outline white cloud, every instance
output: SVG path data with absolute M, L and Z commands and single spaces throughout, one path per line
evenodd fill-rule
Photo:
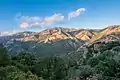
M 62 21 L 64 19 L 64 15 L 63 17 L 59 12 L 58 14 L 54 14 L 54 15 L 49 17 L 45 17 L 43 23 L 49 25 L 56 23 L 54 22 Z
M 27 16 L 22 16 L 18 18 L 20 19 L 17 19 L 20 25 L 20 27 L 26 29 L 26 28 L 37 27 L 41 27 L 46 26 L 44 27 L 51 26 L 55 23 L 63 20 L 64 19 L 64 15 L 63 17 L 60 13 L 57 14 L 55 14 L 51 16 L 43 18 L 42 20 L 42 18 L 37 16 L 33 17 Z
M 18 21 L 19 21 L 20 27 L 23 28 L 30 28 L 37 25 L 37 26 L 41 24 L 42 20 L 42 18 L 37 16 L 33 17 L 27 16 L 21 16 Z
M 85 8 L 80 8 L 75 11 L 68 13 L 68 20 L 70 20 L 70 19 L 75 17 L 80 16 L 81 12 L 85 12 Z
M 22 14 L 20 13 L 15 16 L 17 17 L 15 17 L 19 24 L 21 28 L 25 29 L 34 27 L 47 28 L 55 25 L 59 23 L 59 24 L 64 21 L 65 21 L 65 20 L 65 16 L 64 16 L 60 13 L 55 13 L 54 15 L 50 16 L 46 16 L 42 18 L 43 17 L 35 16 L 22 16 Z M 84 12 L 85 10 L 85 8 L 80 8 L 75 11 L 68 13 L 68 17 L 66 17 L 67 18 L 69 18 L 66 20 L 70 20 L 70 19 L 78 16 L 82 13 L 80 12 Z
M 20 24 L 20 27 L 23 28 L 28 28 L 29 26 L 30 25 L 26 22 L 24 22 Z
M 7 36 L 15 34 L 17 32 L 9 31 L 8 32 L 6 31 L 4 32 L 0 32 L 0 36 Z

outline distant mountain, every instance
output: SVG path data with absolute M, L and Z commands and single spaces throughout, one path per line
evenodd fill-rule
M 90 39 L 89 43 L 90 41 L 90 43 L 101 39 L 104 37 L 108 37 L 107 36 L 112 34 L 115 33 L 116 34 L 117 32 L 117 34 L 120 33 L 120 25 L 112 25 L 114 26 L 110 26 L 104 29 L 100 30 L 100 32 L 98 33 Z M 116 36 L 117 36 L 118 35 L 116 35 Z
M 39 32 L 20 32 L 15 34 L 4 36 L 0 36 L 0 43 L 2 43 L 7 47 L 10 52 L 15 52 L 13 53 L 25 51 L 31 52 L 34 52 L 38 54 L 55 54 L 70 53 L 70 52 L 78 50 L 82 48 L 86 45 L 90 45 L 92 44 L 108 42 L 115 41 L 119 41 L 120 39 L 120 25 L 116 25 L 112 26 L 109 26 L 106 28 L 100 30 L 88 29 L 84 29 L 66 28 L 59 27 L 47 29 Z
M 8 36 L 4 36 L 0 37 L 1 41 L 1 43 L 5 43 L 3 44 L 8 48 L 9 52 L 16 53 L 24 51 L 28 52 L 32 52 L 36 53 L 40 55 L 51 54 L 63 54 L 68 53 L 72 51 L 77 50 L 77 48 L 84 44 L 84 41 L 83 40 L 79 40 L 73 36 L 71 35 L 72 31 L 78 30 L 77 29 L 61 28 L 52 28 L 50 29 L 44 30 L 38 33 L 30 32 L 25 32 L 17 33 L 13 35 Z
M 0 32 L 0 36 L 9 36 L 15 34 L 14 32 Z
M 24 38 L 23 40 L 26 41 L 33 41 L 44 42 L 45 43 L 58 40 L 67 39 L 77 39 L 85 41 L 89 41 L 93 36 L 97 34 L 97 33 L 99 31 L 95 30 L 90 29 L 92 30 L 82 29 L 69 28 L 65 28 L 57 27 L 56 28 L 52 28 L 50 29 L 44 30 L 34 35 L 25 37 Z
M 32 36 L 25 37 L 24 40 L 25 41 L 35 41 L 47 43 L 48 41 L 48 43 L 52 41 L 65 39 L 74 38 L 76 38 L 70 34 L 72 32 L 76 30 L 77 29 L 72 29 L 66 28 L 56 27 L 58 28 L 53 28 L 45 30 L 42 31 Z
M 97 31 L 93 30 L 89 30 L 81 29 L 79 31 L 78 30 L 76 34 L 73 35 L 76 37 L 76 38 L 81 40 L 88 41 L 94 36 L 97 34 Z
M 57 28 L 52 28 L 41 31 L 37 33 L 33 32 L 21 32 L 14 34 L 5 36 L 1 36 L 0 39 L 7 41 L 12 39 L 13 41 L 13 39 L 22 41 L 26 42 L 29 41 L 40 42 L 49 43 L 53 41 L 65 39 L 77 39 L 85 41 L 89 41 L 93 36 L 97 34 L 97 31 L 96 30 L 92 30 L 82 29 L 69 28 L 55 27 Z
M 4 43 L 3 44 L 8 42 L 9 41 L 13 40 L 11 41 L 16 40 L 18 39 L 18 40 L 25 37 L 30 36 L 35 33 L 33 32 L 29 32 L 25 31 L 27 32 L 21 32 L 9 35 L 0 36 L 0 43 Z

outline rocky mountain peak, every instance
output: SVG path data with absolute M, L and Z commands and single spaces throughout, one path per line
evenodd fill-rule
M 105 40 L 103 39 L 102 38 L 108 35 L 110 35 L 114 33 L 120 33 L 120 25 L 114 25 L 112 26 L 108 26 L 107 28 L 103 29 L 96 35 L 91 38 L 90 43 L 98 40 L 102 39 L 103 42 Z
M 75 36 L 76 38 L 87 41 L 91 39 L 92 37 L 93 36 L 97 33 L 93 31 L 93 32 L 89 30 L 81 30 L 83 31 L 79 31 Z

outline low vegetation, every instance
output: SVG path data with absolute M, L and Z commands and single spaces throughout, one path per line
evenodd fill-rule
M 89 46 L 87 46 L 78 51 L 74 52 L 70 54 L 60 56 L 56 56 L 40 57 L 36 56 L 35 53 L 29 53 L 25 52 L 17 53 L 13 55 L 10 54 L 5 47 L 1 45 L 0 48 L 0 80 L 120 80 L 120 45 L 119 47 L 120 42 L 119 41 L 115 41 L 117 42 L 101 43 L 93 44 Z

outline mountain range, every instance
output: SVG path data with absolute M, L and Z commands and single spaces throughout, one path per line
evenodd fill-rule
M 61 54 L 70 53 L 70 52 L 78 50 L 78 49 L 83 47 L 85 45 L 89 45 L 94 44 L 100 42 L 104 42 L 119 41 L 120 39 L 120 25 L 112 25 L 114 26 L 109 26 L 103 29 L 85 29 L 67 28 L 57 27 L 44 30 L 43 30 L 39 32 L 28 32 L 30 31 L 21 32 L 9 35 L 4 35 L 0 36 L 0 43 L 5 45 L 8 49 L 9 52 L 15 53 L 24 51 L 37 53 L 37 54 L 41 55 L 56 54 L 56 55 Z

